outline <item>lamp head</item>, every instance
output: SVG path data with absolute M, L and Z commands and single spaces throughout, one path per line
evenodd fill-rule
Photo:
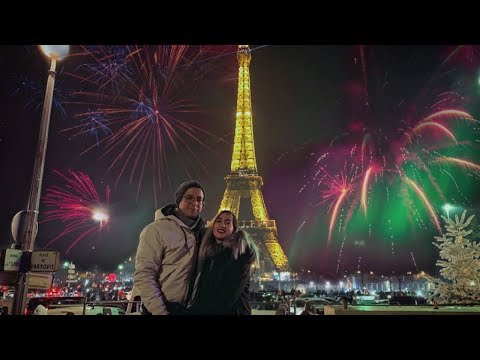
M 70 46 L 68 45 L 39 45 L 39 46 L 44 53 L 48 56 L 53 59 L 58 60 L 62 58 L 67 55 L 68 55 Z
M 100 222 L 104 222 L 108 221 L 108 214 L 100 210 L 96 210 L 98 211 L 93 212 L 92 218 L 97 221 Z

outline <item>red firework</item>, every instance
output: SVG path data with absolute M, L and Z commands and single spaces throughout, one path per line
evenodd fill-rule
M 58 221 L 63 223 L 67 223 L 64 230 L 54 238 L 48 241 L 45 247 L 47 247 L 59 239 L 69 234 L 79 234 L 69 246 L 66 252 L 67 253 L 80 241 L 89 235 L 102 231 L 105 226 L 108 222 L 108 209 L 110 193 L 110 189 L 107 185 L 105 201 L 101 201 L 97 191 L 90 177 L 83 172 L 68 170 L 66 174 L 54 170 L 53 173 L 60 176 L 65 182 L 65 187 L 54 186 L 47 188 L 46 193 L 43 199 L 45 206 L 52 208 L 45 212 L 45 217 L 41 222 Z

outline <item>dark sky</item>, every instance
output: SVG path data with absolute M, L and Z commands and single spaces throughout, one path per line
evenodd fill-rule
M 252 46 L 251 79 L 255 144 L 258 169 L 264 180 L 263 192 L 269 216 L 277 221 L 279 240 L 293 265 L 335 274 L 343 233 L 334 230 L 331 247 L 326 247 L 329 222 L 328 203 L 315 207 L 319 199 L 318 188 L 297 194 L 314 170 L 316 160 L 338 134 L 354 133 L 359 126 L 394 133 L 411 113 L 425 115 L 438 94 L 451 91 L 463 96 L 457 107 L 478 116 L 477 85 L 479 57 L 479 47 L 464 47 L 455 52 L 456 46 L 365 46 L 365 67 L 370 107 L 364 107 L 364 81 L 359 46 L 341 45 Z M 153 220 L 154 206 L 150 176 L 142 184 L 138 200 L 136 183 L 130 184 L 128 175 L 121 177 L 115 187 L 117 169 L 107 173 L 110 158 L 101 158 L 102 148 L 80 155 L 93 140 L 85 137 L 72 137 L 60 131 L 76 124 L 74 116 L 79 107 L 65 105 L 66 115 L 53 106 L 43 189 L 61 183 L 51 170 L 82 170 L 91 177 L 102 199 L 106 184 L 111 186 L 109 227 L 101 234 L 85 238 L 65 257 L 85 268 L 97 264 L 109 271 L 135 251 L 141 229 Z M 2 114 L 0 121 L 0 198 L 3 204 L 0 213 L 0 246 L 7 247 L 11 244 L 10 223 L 15 213 L 26 208 L 48 67 L 48 62 L 34 46 L 1 46 L 0 51 L 0 67 Z M 210 220 L 218 208 L 225 186 L 224 177 L 229 171 L 232 147 L 236 99 L 236 57 L 234 51 L 214 61 L 216 68 L 198 87 L 195 99 L 202 111 L 199 118 L 203 127 L 226 141 L 209 141 L 210 151 L 187 139 L 208 170 L 195 176 L 205 185 L 207 196 L 203 217 Z M 364 267 L 382 272 L 415 270 L 412 260 L 413 252 L 418 268 L 432 268 L 437 256 L 432 243 L 435 229 L 424 215 L 425 229 L 404 220 L 401 235 L 395 235 L 395 255 L 390 242 L 384 239 L 391 234 L 380 229 L 371 239 L 366 234 L 367 225 L 350 228 L 342 252 L 341 269 L 355 270 L 361 255 Z M 191 160 L 169 148 L 167 155 L 169 165 L 163 174 L 164 184 L 158 196 L 159 204 L 171 202 L 176 185 L 189 177 L 182 169 L 182 164 Z M 82 61 L 74 56 L 58 64 L 56 88 L 66 94 L 86 87 L 67 74 L 77 72 Z M 63 226 L 60 222 L 41 223 L 36 245 L 40 247 L 62 230 Z M 64 251 L 76 237 L 68 235 L 55 243 L 49 248 Z M 20 92 L 21 83 L 29 80 L 38 85 L 37 94 Z M 465 188 L 471 207 L 479 204 L 479 198 L 473 189 Z M 382 228 L 381 221 L 372 221 L 373 227 Z M 40 206 L 40 220 L 46 207 Z M 93 240 L 96 245 L 95 250 L 90 250 Z M 342 146 L 352 146 L 347 140 Z M 341 164 L 343 159 L 331 159 Z M 296 231 L 305 221 L 301 231 Z

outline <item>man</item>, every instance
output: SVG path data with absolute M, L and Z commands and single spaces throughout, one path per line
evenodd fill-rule
M 144 228 L 140 235 L 140 241 L 137 249 L 134 279 L 134 285 L 140 294 L 144 309 L 144 313 L 157 315 L 180 314 L 190 300 L 193 289 L 193 284 L 196 274 L 198 251 L 205 228 L 205 221 L 199 217 L 205 201 L 205 193 L 200 183 L 196 181 L 188 181 L 181 184 L 175 193 L 175 204 L 169 204 L 155 212 L 155 221 Z

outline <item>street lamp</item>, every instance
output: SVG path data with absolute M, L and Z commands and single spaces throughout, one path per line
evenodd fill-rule
M 51 60 L 51 64 L 48 77 L 40 126 L 39 138 L 38 142 L 28 203 L 27 210 L 23 213 L 23 217 L 20 221 L 18 236 L 16 240 L 18 245 L 23 251 L 21 264 L 26 264 L 19 272 L 15 289 L 15 294 L 13 304 L 13 312 L 16 316 L 22 314 L 26 302 L 27 278 L 27 274 L 29 270 L 30 257 L 34 247 L 36 232 L 38 226 L 37 222 L 45 159 L 48 138 L 48 134 L 54 87 L 55 77 L 56 62 L 69 53 L 69 45 L 41 45 L 40 48 Z
M 98 210 L 94 212 L 92 218 L 97 221 L 100 222 L 100 229 L 104 228 L 103 227 L 103 223 L 105 222 L 108 222 L 109 216 L 108 218 L 108 214 L 101 210 Z
M 93 219 L 101 224 L 99 225 L 100 237 L 100 241 L 101 239 L 102 231 L 104 224 L 104 222 L 107 223 L 109 219 L 109 217 L 107 213 L 103 210 L 102 209 L 98 209 L 98 210 L 93 211 L 92 218 Z M 94 239 L 91 249 L 94 250 L 95 250 L 95 241 Z

